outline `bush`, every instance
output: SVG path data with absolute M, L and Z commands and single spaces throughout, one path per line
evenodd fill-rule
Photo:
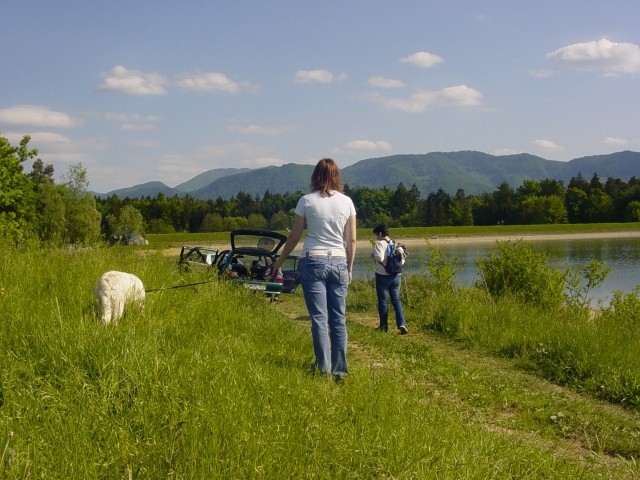
M 553 268 L 548 265 L 549 257 L 547 253 L 535 252 L 531 246 L 522 240 L 515 241 L 497 242 L 495 247 L 486 258 L 482 258 L 477 261 L 480 278 L 477 283 L 478 287 L 486 290 L 492 297 L 513 296 L 526 303 L 534 304 L 544 308 L 557 308 L 563 304 L 564 296 L 564 284 L 568 273 Z
M 450 292 L 456 289 L 456 275 L 465 268 L 460 262 L 459 255 L 449 259 L 441 249 L 434 247 L 430 244 L 428 239 L 425 239 L 427 246 L 427 257 L 426 264 L 430 278 L 436 290 L 444 292 Z
M 640 284 L 633 289 L 631 293 L 626 293 L 618 291 L 614 292 L 613 297 L 608 308 L 602 312 L 602 320 L 609 320 L 613 324 L 620 326 L 628 326 L 636 328 L 640 325 Z

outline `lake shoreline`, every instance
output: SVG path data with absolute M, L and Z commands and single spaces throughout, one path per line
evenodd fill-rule
M 622 231 L 571 233 L 551 233 L 541 234 L 537 233 L 503 234 L 472 235 L 452 236 L 434 236 L 427 238 L 393 236 L 392 238 L 397 241 L 405 244 L 407 247 L 425 245 L 427 239 L 432 246 L 481 243 L 483 244 L 494 243 L 497 241 L 514 241 L 522 239 L 524 241 L 567 240 L 601 239 L 620 238 L 640 238 L 640 230 L 636 231 Z M 369 240 L 358 240 L 357 244 L 357 248 L 368 248 L 372 245 Z
M 424 246 L 428 240 L 429 244 L 436 247 L 440 246 L 474 244 L 490 244 L 499 241 L 515 241 L 521 239 L 525 241 L 570 240 L 625 238 L 640 238 L 640 230 L 632 231 L 610 231 L 575 233 L 550 233 L 542 234 L 538 233 L 500 234 L 445 236 L 420 237 L 392 236 L 394 240 L 405 244 L 408 248 Z M 361 238 L 357 240 L 357 250 L 371 249 L 373 236 L 369 238 Z M 161 250 L 165 256 L 179 255 L 180 248 L 174 247 Z M 215 243 L 206 244 L 208 247 L 220 250 L 229 249 L 228 243 Z M 302 239 L 291 254 L 301 254 L 303 244 Z M 205 242 L 194 242 L 203 244 Z

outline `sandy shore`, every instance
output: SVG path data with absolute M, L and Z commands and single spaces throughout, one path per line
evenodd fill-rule
M 603 232 L 574 233 L 522 234 L 511 234 L 499 235 L 495 234 L 487 235 L 449 236 L 435 237 L 429 238 L 430 244 L 434 246 L 443 245 L 462 244 L 485 243 L 493 243 L 497 241 L 517 240 L 521 239 L 525 241 L 563 240 L 582 239 L 630 238 L 640 238 L 640 230 L 635 231 Z M 398 241 L 404 243 L 408 246 L 415 246 L 422 245 L 426 242 L 424 238 L 410 237 L 393 237 Z M 358 248 L 363 248 L 371 246 L 369 240 L 358 240 Z
M 563 240 L 582 239 L 627 238 L 640 238 L 640 230 L 635 231 L 603 232 L 575 233 L 524 234 L 513 234 L 499 235 L 495 234 L 485 235 L 449 236 L 432 237 L 428 239 L 432 246 L 463 244 L 485 244 L 494 243 L 498 241 L 516 240 L 521 239 L 525 241 Z M 394 237 L 394 239 L 407 245 L 407 247 L 425 245 L 425 239 L 418 237 Z M 357 249 L 371 249 L 372 245 L 371 242 L 372 238 L 362 238 L 357 241 Z M 229 248 L 227 243 L 215 244 L 209 244 L 198 242 L 199 245 L 203 245 L 220 250 Z M 177 256 L 180 252 L 180 248 L 171 248 L 163 251 L 164 255 Z M 292 254 L 299 254 L 302 249 L 302 240 Z

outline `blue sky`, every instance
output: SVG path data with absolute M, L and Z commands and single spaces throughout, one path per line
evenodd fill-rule
M 4 0 L 0 17 L 0 134 L 16 144 L 23 134 L 29 134 L 43 161 L 54 165 L 58 179 L 73 164 L 81 163 L 87 170 L 91 191 L 104 192 L 154 180 L 174 186 L 208 169 L 310 163 L 328 155 L 344 167 L 366 158 L 437 151 L 478 150 L 497 155 L 526 152 L 555 161 L 640 148 L 640 4 L 637 0 L 353 1 L 137 1 Z

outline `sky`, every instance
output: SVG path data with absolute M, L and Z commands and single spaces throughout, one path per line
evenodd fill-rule
M 102 193 L 156 180 L 173 187 L 211 169 L 314 164 L 322 157 L 333 157 L 341 168 L 365 159 L 400 154 L 477 150 L 496 155 L 527 153 L 558 161 L 640 148 L 640 2 L 636 0 L 405 0 L 245 1 L 137 0 L 98 2 L 83 0 L 3 0 L 0 19 L 0 134 L 15 146 L 26 133 L 45 164 L 53 164 L 57 179 L 63 179 L 70 166 L 80 164 L 86 169 L 90 190 Z

